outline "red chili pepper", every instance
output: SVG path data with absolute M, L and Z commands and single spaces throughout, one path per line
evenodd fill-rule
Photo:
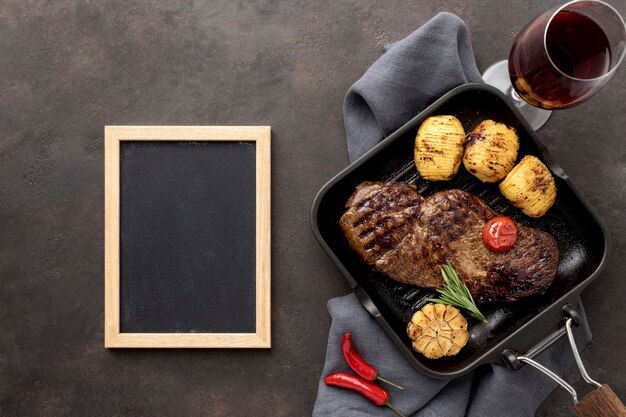
M 350 368 L 362 378 L 373 383 L 376 380 L 380 380 L 402 390 L 403 388 L 379 376 L 377 370 L 364 360 L 356 350 L 353 344 L 350 332 L 346 332 L 343 336 L 342 341 L 342 352 L 345 359 Z
M 359 393 L 378 406 L 386 406 L 402 417 L 406 417 L 389 403 L 389 393 L 379 386 L 371 382 L 362 379 L 356 376 L 344 373 L 336 373 L 326 377 L 324 381 L 327 385 L 349 389 Z

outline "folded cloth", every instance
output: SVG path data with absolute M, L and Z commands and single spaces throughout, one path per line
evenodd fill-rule
M 403 40 L 388 46 L 386 51 L 348 91 L 344 103 L 344 120 L 350 160 L 354 161 L 391 133 L 397 129 L 453 87 L 470 82 L 483 82 L 477 69 L 468 33 L 464 23 L 456 15 L 449 13 L 441 13 Z
M 447 417 L 464 416 L 533 416 L 539 405 L 556 386 L 555 382 L 528 366 L 516 372 L 497 364 L 484 365 L 466 376 L 453 380 L 439 380 L 423 375 L 410 364 L 376 322 L 360 304 L 354 294 L 329 300 L 328 307 L 332 320 L 325 364 L 319 384 L 318 395 L 313 413 L 313 417 L 393 415 L 391 410 L 383 411 L 356 393 L 342 392 L 334 387 L 327 387 L 323 382 L 324 377 L 334 372 L 351 372 L 341 354 L 340 343 L 343 332 L 350 331 L 361 355 L 379 370 L 380 375 L 405 387 L 402 391 L 388 387 L 393 405 L 407 415 Z M 465 83 L 482 81 L 476 66 L 468 33 L 464 23 L 453 13 L 441 13 L 403 40 L 388 47 L 386 51 L 348 91 L 344 104 L 344 117 L 350 160 L 354 161 L 450 89 Z M 566 340 L 562 339 L 538 357 L 538 361 L 561 375 L 573 365 L 574 359 Z M 579 349 L 587 345 L 592 338 L 586 321 L 574 331 Z M 584 315 L 581 303 L 577 309 Z
M 319 383 L 317 398 L 312 417 L 358 417 L 386 415 L 391 417 L 395 414 L 390 410 L 382 410 L 358 394 L 327 386 L 323 382 L 324 377 L 336 372 L 352 373 L 341 354 L 341 339 L 344 332 L 350 331 L 355 346 L 363 358 L 378 370 L 380 376 L 402 386 L 402 390 L 380 383 L 391 395 L 390 402 L 407 416 L 422 417 L 512 417 L 533 416 L 541 403 L 556 387 L 556 383 L 530 366 L 525 366 L 518 371 L 512 371 L 499 364 L 483 365 L 468 375 L 452 380 L 434 379 L 419 372 L 410 364 L 375 320 L 360 304 L 354 294 L 332 299 L 328 302 L 328 309 L 332 318 L 325 363 Z M 575 363 L 567 339 L 562 337 L 556 344 L 538 356 L 536 360 L 562 376 Z M 579 350 L 587 345 L 591 338 L 586 318 L 583 324 L 573 330 Z M 585 318 L 581 302 L 576 309 Z

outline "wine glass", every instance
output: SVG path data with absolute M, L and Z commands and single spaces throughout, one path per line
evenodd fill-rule
M 626 26 L 622 17 L 611 5 L 598 0 L 574 0 L 543 13 L 530 22 L 517 36 L 509 54 L 509 59 L 493 64 L 482 74 L 485 82 L 498 88 L 508 96 L 531 126 L 536 130 L 546 122 L 552 110 L 569 108 L 586 100 L 599 91 L 615 73 L 626 52 Z

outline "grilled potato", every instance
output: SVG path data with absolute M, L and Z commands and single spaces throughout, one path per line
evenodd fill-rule
M 453 178 L 460 166 L 463 154 L 465 139 L 465 131 L 457 117 L 446 115 L 428 117 L 421 125 L 416 136 L 414 152 L 415 162 L 418 171 L 423 178 L 433 181 L 444 181 Z
M 556 199 L 556 187 L 554 179 L 546 166 L 536 157 L 531 155 L 527 155 L 515 166 L 499 186 L 501 193 L 515 206 L 521 209 L 523 213 L 531 217 L 540 217 L 544 215 L 554 203 Z
M 463 159 L 464 166 L 469 172 L 483 182 L 495 182 L 500 180 L 508 174 L 515 164 L 519 147 L 519 139 L 516 133 L 515 129 L 509 127 L 502 123 L 496 122 L 492 120 L 485 120 L 478 125 L 470 134 L 468 142 Z

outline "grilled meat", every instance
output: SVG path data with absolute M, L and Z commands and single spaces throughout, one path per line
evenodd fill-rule
M 512 249 L 505 253 L 493 253 L 482 243 L 482 230 L 486 221 L 497 214 L 480 198 L 470 193 L 460 190 L 441 191 L 426 198 L 420 197 L 414 186 L 401 183 L 385 183 L 365 182 L 359 185 L 346 204 L 346 211 L 340 219 L 340 226 L 350 245 L 366 263 L 393 279 L 404 283 L 430 288 L 439 288 L 444 285 L 439 267 L 449 261 L 467 286 L 477 302 L 504 301 L 515 301 L 527 296 L 540 293 L 548 287 L 555 277 L 559 260 L 559 250 L 555 238 L 543 231 L 518 224 L 518 238 Z

